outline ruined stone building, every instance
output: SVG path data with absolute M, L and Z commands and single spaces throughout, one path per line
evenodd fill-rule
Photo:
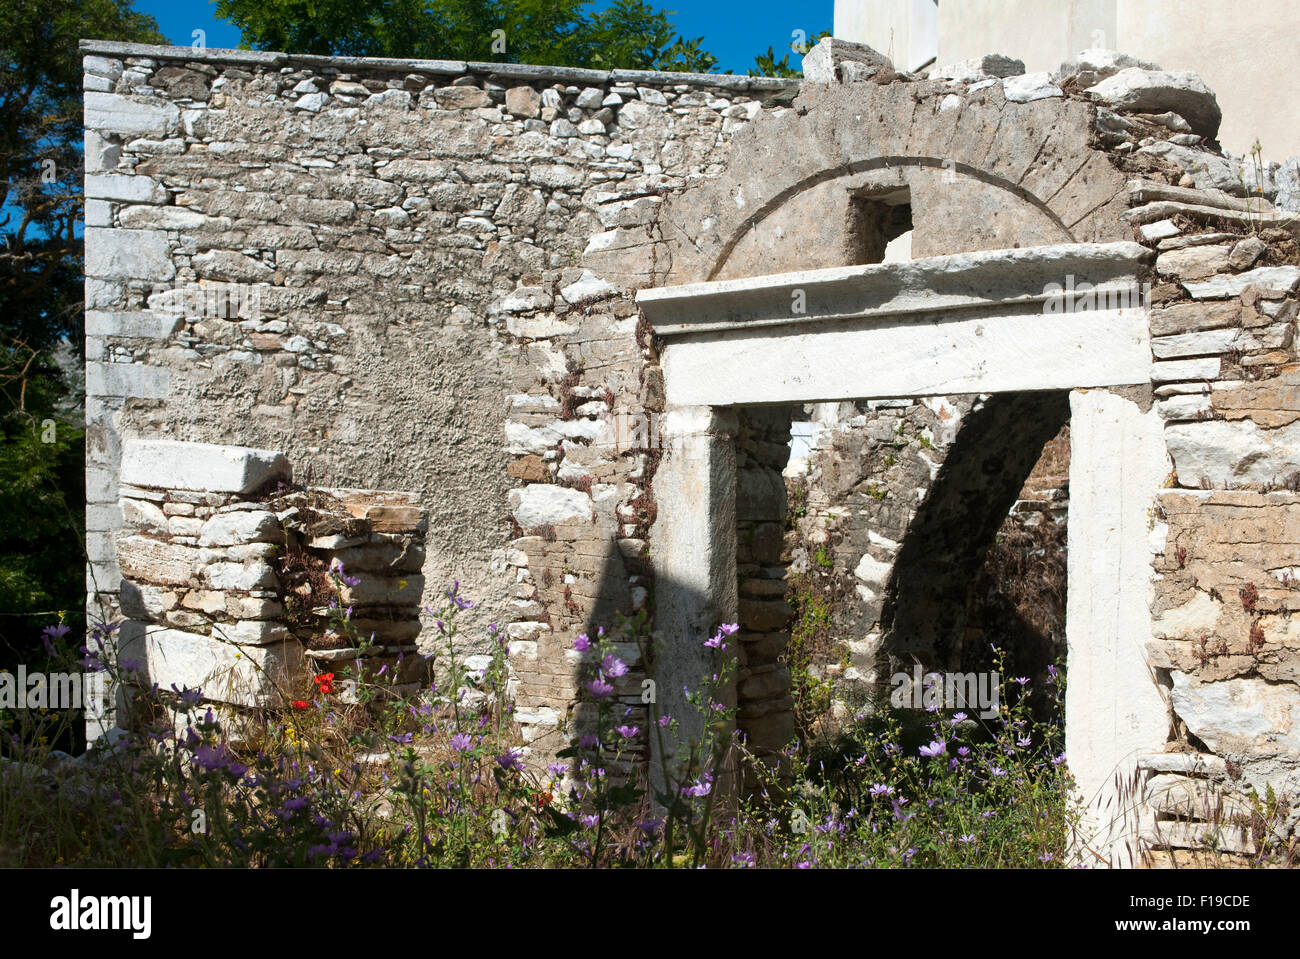
M 617 693 L 637 715 L 648 676 L 673 714 L 706 662 L 700 642 L 721 622 L 740 622 L 739 724 L 753 748 L 775 754 L 795 735 L 789 652 L 791 575 L 817 570 L 833 588 L 837 645 L 813 666 L 835 684 L 837 709 L 854 709 L 898 667 L 968 668 L 983 645 L 971 586 L 1006 519 L 1069 527 L 1067 761 L 1092 812 L 1087 861 L 1119 861 L 1137 833 L 1168 847 L 1195 846 L 1201 827 L 1181 809 L 1205 796 L 1300 792 L 1300 568 L 1300 381 L 1294 344 L 1299 274 L 1294 166 L 1246 171 L 1216 148 L 1221 109 L 1202 82 L 1092 50 L 1054 75 L 997 56 L 908 75 L 865 46 L 825 40 L 807 56 L 804 81 L 460 62 L 366 59 L 85 42 L 88 577 L 93 611 L 124 621 L 119 638 L 159 684 L 200 683 L 215 701 L 250 706 L 274 696 L 266 680 L 356 653 L 302 637 L 269 546 L 292 532 L 320 566 L 338 559 L 361 581 L 347 597 L 392 662 L 434 642 L 419 613 L 457 580 L 474 601 L 463 636 L 498 623 L 508 637 L 518 721 L 535 760 L 558 750 L 581 702 L 574 637 L 644 609 L 661 644 L 649 663 L 637 658 Z M 294 525 L 324 488 L 345 511 L 329 529 Z M 1118 819 L 1115 777 L 1138 782 Z

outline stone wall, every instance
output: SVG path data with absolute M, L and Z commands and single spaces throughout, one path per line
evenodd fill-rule
M 383 674 L 393 692 L 413 691 L 425 678 L 426 662 L 417 648 L 425 519 L 412 494 L 293 487 L 288 460 L 279 452 L 206 444 L 127 440 L 118 487 L 124 525 L 117 538 L 123 616 L 116 661 L 140 683 L 168 690 L 201 690 L 204 701 L 234 707 L 287 706 L 291 700 L 311 698 L 310 675 L 331 672 L 343 680 L 372 682 Z
M 575 690 L 566 652 L 576 634 L 645 604 L 644 532 L 653 515 L 648 414 L 663 404 L 627 291 L 660 281 L 669 267 L 649 243 L 664 196 L 721 170 L 731 136 L 760 113 L 787 111 L 792 85 L 779 80 L 434 61 L 364 60 L 96 43 L 86 43 L 87 206 L 88 586 L 111 610 L 120 576 L 112 536 L 121 523 L 116 479 L 122 440 L 140 435 L 283 449 L 313 483 L 413 489 L 431 521 L 424 575 L 426 600 L 459 577 L 479 603 L 462 634 L 469 639 L 492 621 L 508 624 L 517 655 L 520 715 L 554 734 L 569 713 Z
M 158 437 L 284 450 L 311 486 L 408 488 L 416 499 L 376 504 L 428 513 L 428 553 L 403 552 L 399 577 L 430 600 L 457 577 L 482 601 L 468 627 L 505 624 L 519 716 L 535 760 L 555 750 L 583 719 L 574 637 L 644 611 L 668 645 L 652 663 L 624 642 L 629 669 L 615 690 L 632 723 L 645 728 L 644 679 L 692 681 L 692 648 L 721 618 L 742 620 L 741 725 L 764 751 L 778 748 L 789 726 L 781 573 L 823 551 L 856 600 L 849 670 L 869 680 L 885 633 L 907 608 L 899 568 L 952 584 L 978 567 L 980 538 L 1004 521 L 1039 450 L 1064 419 L 1063 389 L 1085 420 L 1071 478 L 1086 477 L 1080 530 L 1132 647 L 1153 620 L 1192 623 L 1182 634 L 1159 633 L 1145 674 L 1126 647 L 1106 667 L 1125 673 L 1107 694 L 1097 649 L 1086 712 L 1068 721 L 1087 742 L 1120 725 L 1095 756 L 1074 750 L 1087 777 L 1108 782 L 1127 744 L 1159 745 L 1287 786 L 1298 762 L 1282 716 L 1296 699 L 1286 627 L 1285 519 L 1300 467 L 1293 436 L 1297 254 L 1294 217 L 1271 206 L 1286 190 L 1212 150 L 1214 97 L 1199 85 L 1106 62 L 1073 76 L 1011 75 L 982 61 L 928 80 L 888 70 L 873 51 L 814 50 L 802 90 L 781 80 L 124 46 L 95 42 L 86 46 L 88 543 L 92 584 L 112 607 L 122 573 L 112 543 L 125 517 L 117 480 L 123 441 Z M 913 257 L 1042 246 L 1063 265 L 1077 244 L 1138 240 L 1151 250 L 1150 328 L 1129 312 L 1102 331 L 1139 356 L 1140 376 L 1078 382 L 1076 355 L 1041 350 L 1021 391 L 915 399 L 926 381 L 935 393 L 983 390 L 980 368 L 948 381 L 933 371 L 956 354 L 925 332 L 940 312 L 997 300 L 998 278 L 978 271 L 1008 258 L 965 258 L 948 272 L 970 288 L 911 290 L 920 266 L 885 275 L 912 295 L 908 348 L 890 360 L 909 382 L 841 415 L 814 459 L 800 544 L 775 539 L 785 519 L 780 477 L 789 409 L 733 409 L 672 397 L 671 353 L 633 301 L 638 289 L 737 279 L 735 316 L 754 320 L 760 297 L 742 278 L 864 263 L 907 224 Z M 729 405 L 853 401 L 855 394 L 805 395 L 792 369 L 751 371 L 772 395 L 744 396 Z M 304 550 L 370 550 L 391 563 L 393 543 L 345 544 L 351 534 L 303 531 Z M 1267 730 L 1222 724 L 1223 697 L 1248 698 Z M 951 660 L 958 628 L 937 612 L 926 644 Z M 877 285 L 871 303 L 838 301 L 848 317 L 886 310 L 891 298 Z M 1151 505 L 1150 535 L 1134 558 L 1127 523 Z M 1258 539 L 1231 531 L 1245 509 L 1263 514 Z M 1109 463 L 1095 443 L 1121 434 L 1135 444 Z M 391 643 L 401 655 L 414 637 L 398 615 Z M 187 630 L 182 599 L 158 623 Z M 663 522 L 665 507 L 691 516 L 686 533 Z M 961 610 L 967 597 L 952 590 L 939 606 Z M 1022 302 L 1015 320 L 1029 323 L 1037 306 Z M 972 354 L 1007 344 L 972 338 Z M 973 522 L 952 520 L 978 499 Z M 1163 757 L 1145 767 L 1177 775 Z

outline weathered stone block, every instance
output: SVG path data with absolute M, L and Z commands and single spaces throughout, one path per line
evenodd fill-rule
M 278 688 L 287 688 L 301 661 L 301 650 L 295 641 L 276 642 L 263 646 L 240 646 L 204 635 L 175 629 L 144 628 L 143 624 L 129 623 L 122 628 L 119 659 L 134 660 L 142 665 L 145 683 L 157 683 L 163 689 L 178 688 L 201 689 L 206 699 L 246 706 L 273 704 L 280 702 Z
M 176 270 L 171 258 L 171 246 L 164 231 L 113 229 L 87 227 L 85 231 L 86 269 L 87 276 L 114 279 L 140 279 L 154 281 L 168 281 L 175 275 Z
M 127 440 L 123 447 L 121 481 L 126 484 L 146 487 L 217 492 L 250 493 L 277 479 L 290 478 L 289 460 L 280 452 L 242 447 L 160 440 Z

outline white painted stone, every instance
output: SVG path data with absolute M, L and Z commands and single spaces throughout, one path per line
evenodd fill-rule
M 128 485 L 168 489 L 248 493 L 256 490 L 274 479 L 289 479 L 290 469 L 287 458 L 281 452 L 243 447 L 161 440 L 128 439 L 123 444 L 121 482 Z
M 121 145 L 104 137 L 92 130 L 86 130 L 84 140 L 85 169 L 87 174 L 98 173 L 108 173 L 116 168 L 121 154 Z
M 1162 418 L 1166 420 L 1194 420 L 1208 417 L 1212 412 L 1213 406 L 1209 396 L 1202 393 L 1190 395 L 1177 395 L 1156 404 L 1158 410 Z
M 157 97 L 150 100 L 139 100 L 111 93 L 90 91 L 84 94 L 84 123 L 86 128 L 119 137 L 150 135 L 165 136 L 178 126 L 180 115 L 179 107 L 169 101 Z
M 112 312 L 88 310 L 85 315 L 85 331 L 88 336 L 110 336 L 145 339 L 166 339 L 184 324 L 182 317 L 162 315 L 150 312 Z
M 84 225 L 88 227 L 111 227 L 113 223 L 111 203 L 103 200 L 87 199 L 84 205 Z
M 237 545 L 246 543 L 278 541 L 282 538 L 283 530 L 275 514 L 265 510 L 247 510 L 217 514 L 203 523 L 199 536 L 199 545 L 204 547 Z
M 1175 358 L 1227 352 L 1237 345 L 1241 331 L 1233 328 L 1229 328 L 1153 338 L 1151 344 L 1153 353 L 1158 359 Z
M 594 515 L 592 497 L 583 491 L 551 484 L 534 483 L 520 489 L 511 490 L 509 496 L 511 511 L 518 525 L 526 530 L 548 525 L 555 525 L 573 522 L 591 522 Z
M 1009 102 L 1023 103 L 1050 98 L 1063 97 L 1063 91 L 1053 82 L 1048 72 L 1038 72 L 1003 78 L 1002 83 L 1005 97 Z
M 88 397 L 128 397 L 162 399 L 168 396 L 170 384 L 170 372 L 167 368 L 139 363 L 111 363 L 87 361 L 85 385 Z
M 1151 382 L 1160 383 L 1197 378 L 1204 379 L 1215 379 L 1221 371 L 1221 358 L 1212 357 L 1210 358 L 1160 361 L 1152 363 L 1150 369 Z
M 95 228 L 87 227 L 85 231 L 85 268 L 88 276 L 115 279 L 139 279 L 157 281 L 171 280 L 176 271 L 170 254 L 171 246 L 164 231 Z
M 1247 286 L 1254 285 L 1264 291 L 1285 293 L 1293 291 L 1300 280 L 1300 267 L 1289 265 L 1257 268 L 1240 274 L 1222 274 L 1200 282 L 1184 281 L 1182 285 L 1194 299 L 1230 298 L 1238 296 Z
M 571 304 L 584 300 L 604 296 L 615 292 L 615 288 L 610 284 L 597 276 L 591 270 L 584 270 L 580 278 L 572 284 L 562 288 L 560 292 L 563 299 Z
M 1157 751 L 1168 737 L 1167 709 L 1146 662 L 1145 647 L 1152 637 L 1150 606 L 1153 597 L 1152 560 L 1148 544 L 1148 512 L 1170 469 L 1163 445 L 1163 424 L 1154 410 L 1143 413 L 1133 402 L 1103 390 L 1076 390 L 1071 393 L 1071 442 L 1067 617 L 1068 670 L 1066 740 L 1066 758 L 1085 806 L 1081 839 L 1071 853 L 1082 865 L 1131 865 L 1124 841 L 1131 838 L 1135 825 L 1116 816 L 1122 807 L 1113 785 L 1132 776 L 1138 753 Z
M 1281 755 L 1294 759 L 1300 752 L 1300 689 L 1288 683 L 1272 683 L 1256 678 L 1239 678 L 1205 683 L 1176 670 L 1171 672 L 1173 687 L 1171 697 L 1174 710 L 1187 725 L 1189 730 L 1216 754 Z
M 167 198 L 167 191 L 161 184 L 146 176 L 140 175 L 108 174 L 89 175 L 85 176 L 85 189 L 87 197 L 112 200 L 131 203 L 163 203 Z
M 1250 419 L 1234 421 L 1211 421 L 1177 424 L 1166 428 L 1166 439 L 1180 483 L 1185 486 L 1198 487 L 1207 481 L 1216 489 L 1239 484 L 1269 484 L 1282 482 L 1291 474 L 1300 470 L 1300 423 L 1264 431 Z

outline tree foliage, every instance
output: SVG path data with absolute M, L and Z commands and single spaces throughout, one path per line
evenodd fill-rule
M 240 27 L 246 46 L 317 54 L 532 63 L 580 67 L 706 72 L 716 69 L 718 59 L 702 47 L 703 37 L 687 40 L 676 33 L 666 13 L 638 0 L 616 0 L 607 10 L 589 10 L 591 0 L 218 0 L 216 14 Z
M 76 409 L 79 403 L 64 371 L 83 356 L 81 198 L 83 174 L 82 59 L 77 40 L 91 38 L 166 43 L 152 18 L 134 11 L 128 0 L 0 0 L 0 170 L 7 191 L 0 219 L 0 615 L 0 661 L 32 661 L 30 651 L 41 648 L 36 627 L 51 620 L 34 614 L 67 609 L 75 620 L 84 599 L 84 559 L 82 523 L 84 441 Z M 63 366 L 56 359 L 56 350 L 63 350 Z

